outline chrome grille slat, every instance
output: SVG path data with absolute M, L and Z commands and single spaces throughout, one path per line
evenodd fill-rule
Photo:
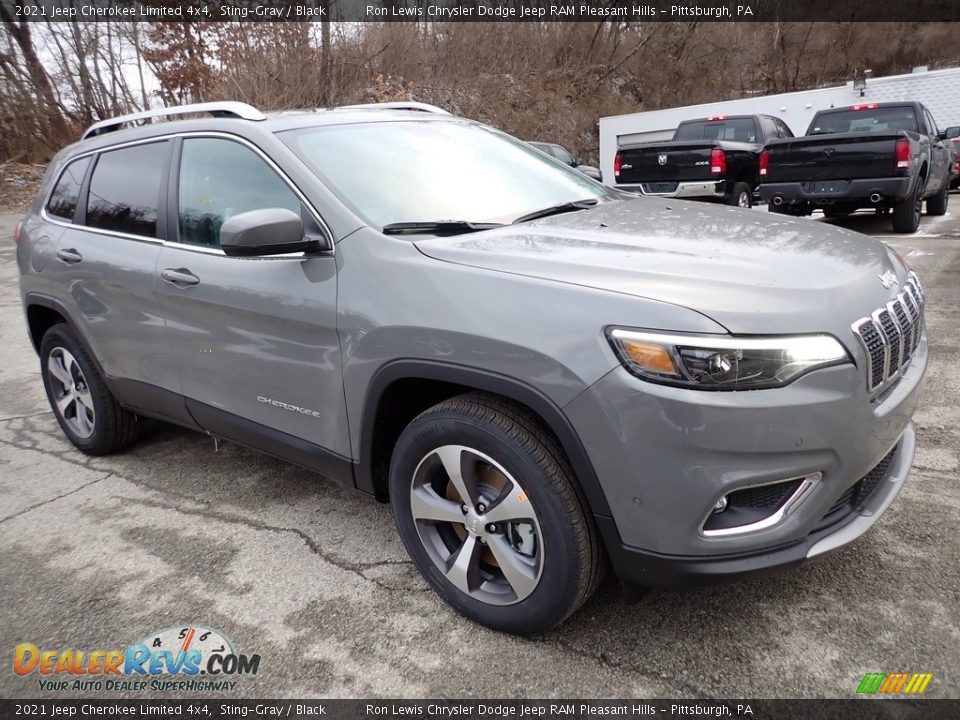
M 867 387 L 871 392 L 883 386 L 898 376 L 909 364 L 921 338 L 924 322 L 925 294 L 916 273 L 911 272 L 900 293 L 883 307 L 877 309 L 868 317 L 863 318 L 852 324 L 851 328 L 863 347 L 869 360 L 867 368 Z
M 888 354 L 885 375 L 887 375 L 899 368 L 902 357 L 901 353 L 902 349 L 902 334 L 891 314 L 886 307 L 877 312 L 877 318 L 880 324 L 882 330 L 888 342 Z
M 907 311 L 904 295 L 901 293 L 896 300 L 888 304 L 894 317 L 898 324 L 904 338 L 902 346 L 902 352 L 900 360 L 901 367 L 909 357 L 913 349 L 914 327 Z

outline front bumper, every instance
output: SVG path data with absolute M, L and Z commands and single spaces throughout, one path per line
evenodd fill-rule
M 798 566 L 813 558 L 837 551 L 865 534 L 889 507 L 906 482 L 915 452 L 915 432 L 911 423 L 901 438 L 888 471 L 864 504 L 851 512 L 843 521 L 815 530 L 799 541 L 759 551 L 712 557 L 665 555 L 628 546 L 622 543 L 612 518 L 596 517 L 597 523 L 617 575 L 625 584 L 641 587 L 695 587 L 761 576 Z
M 871 195 L 878 194 L 885 201 L 907 198 L 911 187 L 911 177 L 895 177 L 897 178 L 859 179 L 847 181 L 837 181 L 837 189 L 827 192 L 818 192 L 814 190 L 815 183 L 800 182 L 772 183 L 761 183 L 759 190 L 761 199 L 770 202 L 778 198 L 787 204 L 805 203 L 820 204 L 832 204 L 838 202 L 861 202 L 865 205 L 869 205 Z
M 661 386 L 639 380 L 618 367 L 566 406 L 565 412 L 582 440 L 599 477 L 612 517 L 596 517 L 617 573 L 628 582 L 650 586 L 694 583 L 752 574 L 792 565 L 841 546 L 861 535 L 885 511 L 905 480 L 913 456 L 915 440 L 910 421 L 921 393 L 928 357 L 925 335 L 899 381 L 877 397 L 867 394 L 864 373 L 852 364 L 818 370 L 781 389 L 732 392 L 711 392 Z M 822 478 L 793 511 L 771 526 L 732 535 L 708 536 L 701 529 L 718 499 L 739 491 L 818 473 Z M 859 498 L 853 511 L 838 514 L 832 509 L 888 455 L 892 455 L 883 480 L 867 498 Z
M 635 193 L 643 196 L 675 198 L 701 198 L 720 199 L 724 197 L 726 189 L 726 182 L 721 180 L 717 181 L 688 181 L 678 182 L 675 189 L 663 192 L 653 192 L 649 188 L 659 183 L 642 183 L 620 184 L 614 185 L 618 189 Z

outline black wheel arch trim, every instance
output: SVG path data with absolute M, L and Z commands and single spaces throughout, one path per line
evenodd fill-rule
M 25 295 L 23 305 L 27 329 L 36 352 L 39 354 L 42 337 L 34 337 L 30 325 L 28 311 L 31 306 L 40 306 L 54 311 L 59 314 L 88 350 L 88 354 L 98 373 L 113 393 L 115 389 L 111 380 L 104 370 L 77 322 L 62 302 L 50 296 L 36 292 L 29 292 Z
M 539 390 L 525 383 L 491 371 L 455 364 L 429 360 L 403 359 L 388 362 L 378 369 L 368 387 L 363 404 L 360 433 L 360 459 L 355 465 L 356 486 L 361 491 L 376 495 L 373 473 L 374 424 L 381 399 L 388 386 L 397 381 L 407 379 L 430 380 L 459 385 L 499 395 L 515 401 L 527 407 L 543 421 L 559 441 L 571 464 L 577 480 L 589 504 L 591 512 L 596 515 L 610 516 L 611 512 L 593 465 L 577 433 L 559 406 Z

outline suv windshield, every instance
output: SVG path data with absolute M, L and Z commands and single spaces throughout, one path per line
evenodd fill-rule
M 614 196 L 601 185 L 574 170 L 564 168 L 529 145 L 485 126 L 461 121 L 408 121 L 404 122 L 380 122 L 312 127 L 278 133 L 279 137 L 346 203 L 373 225 L 381 227 L 398 223 L 435 223 L 443 220 L 473 223 L 507 223 L 532 212 L 567 203 L 604 200 Z
M 917 132 L 918 126 L 915 111 L 911 106 L 879 108 L 868 110 L 848 110 L 820 114 L 815 117 L 807 134 L 812 135 L 822 134 L 880 132 L 902 130 Z

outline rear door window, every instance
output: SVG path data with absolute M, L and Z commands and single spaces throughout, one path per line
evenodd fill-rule
M 163 182 L 169 160 L 169 142 L 163 141 L 132 146 L 101 153 L 93 170 L 86 208 L 86 225 L 94 228 L 153 238 L 157 236 L 157 227 Z
M 51 194 L 46 207 L 48 213 L 58 218 L 72 222 L 77 207 L 82 184 L 91 158 L 89 156 L 70 162 L 61 174 Z
M 774 139 L 780 137 L 780 132 L 773 118 L 767 117 L 760 117 L 762 128 L 767 139 Z
M 776 118 L 775 121 L 779 129 L 781 138 L 790 138 L 794 137 L 793 133 L 787 125 L 780 119 Z

